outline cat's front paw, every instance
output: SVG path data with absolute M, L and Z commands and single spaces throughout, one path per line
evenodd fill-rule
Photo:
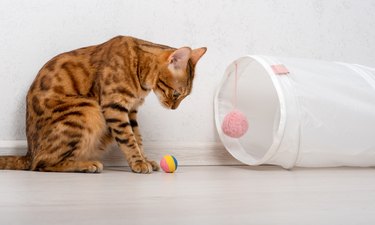
M 136 162 L 132 164 L 131 163 L 131 168 L 133 172 L 137 173 L 141 173 L 145 174 L 152 173 L 153 169 L 153 165 L 152 167 L 151 163 L 144 161 L 138 161 Z
M 159 171 L 160 169 L 160 168 L 157 162 L 153 161 L 148 161 L 148 163 L 150 163 L 152 167 L 152 170 L 155 171 Z

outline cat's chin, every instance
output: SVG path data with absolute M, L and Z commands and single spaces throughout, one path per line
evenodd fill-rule
M 166 102 L 160 102 L 163 107 L 170 110 L 175 110 L 176 108 Z
M 171 107 L 165 102 L 160 101 L 160 104 L 164 107 L 162 108 L 170 109 Z

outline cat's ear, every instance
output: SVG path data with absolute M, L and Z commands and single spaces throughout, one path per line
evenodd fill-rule
M 174 69 L 179 70 L 185 70 L 187 66 L 189 58 L 191 57 L 192 50 L 188 47 L 183 47 L 176 50 L 173 53 L 172 52 L 168 58 L 168 61 L 171 66 L 173 66 Z
M 193 65 L 195 66 L 201 57 L 206 53 L 207 49 L 206 47 L 201 47 L 203 48 L 199 48 L 192 50 L 191 56 L 190 58 Z

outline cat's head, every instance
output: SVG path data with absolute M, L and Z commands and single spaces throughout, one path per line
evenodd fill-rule
M 191 48 L 187 47 L 183 47 L 176 50 L 171 50 L 166 52 L 161 58 L 161 66 L 159 70 L 159 75 L 153 90 L 157 96 L 161 104 L 165 107 L 169 109 L 176 109 L 184 98 L 189 95 L 192 89 L 192 85 L 194 77 L 195 67 L 198 61 L 205 53 L 207 49 L 205 47 L 192 50 Z

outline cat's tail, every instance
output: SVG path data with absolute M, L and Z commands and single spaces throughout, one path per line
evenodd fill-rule
M 0 170 L 28 170 L 30 169 L 31 163 L 29 157 L 25 156 L 0 156 Z

